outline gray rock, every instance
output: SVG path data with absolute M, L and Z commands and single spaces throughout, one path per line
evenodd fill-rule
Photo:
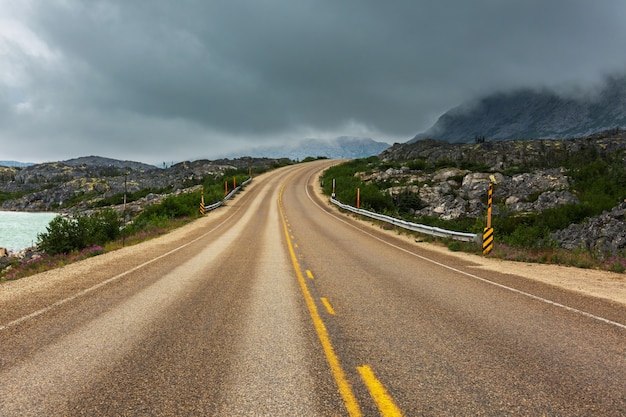
M 626 226 L 625 221 L 626 205 L 626 201 L 611 209 L 611 212 L 605 212 L 600 216 L 590 219 L 582 224 L 573 224 L 562 230 L 551 234 L 552 238 L 559 243 L 561 247 L 570 250 L 583 249 L 601 255 L 612 255 L 623 254 L 626 249 Z

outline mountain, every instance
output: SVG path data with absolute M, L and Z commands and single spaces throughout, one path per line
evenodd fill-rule
M 308 139 L 295 142 L 287 145 L 260 147 L 253 148 L 245 151 L 246 156 L 277 158 L 288 158 L 294 160 L 301 160 L 307 157 L 325 157 L 333 159 L 350 159 L 361 158 L 376 155 L 388 148 L 390 144 L 375 141 L 370 138 L 363 138 L 343 136 L 331 140 L 315 139 Z
M 602 130 L 626 127 L 626 75 L 622 76 L 607 78 L 603 86 L 597 91 L 584 94 L 565 96 L 549 90 L 540 90 L 522 89 L 507 93 L 497 93 L 456 107 L 443 114 L 430 129 L 415 136 L 409 143 L 426 138 L 442 139 L 451 142 L 471 142 L 478 138 L 489 140 L 503 140 L 532 138 L 537 139 L 549 138 L 556 139 L 583 137 Z

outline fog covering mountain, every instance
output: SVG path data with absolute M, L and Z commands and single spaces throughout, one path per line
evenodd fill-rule
M 384 150 L 391 146 L 390 144 L 376 141 L 370 138 L 364 138 L 345 136 L 332 139 L 306 139 L 298 141 L 288 145 L 272 146 L 267 146 L 252 148 L 230 156 L 231 157 L 244 156 L 277 158 L 281 158 L 285 157 L 294 160 L 301 160 L 307 157 L 326 157 L 332 159 L 350 159 L 367 157 L 380 154 Z
M 607 78 L 602 86 L 598 89 L 560 95 L 553 91 L 525 89 L 490 95 L 461 105 L 444 113 L 430 129 L 415 136 L 409 143 L 425 138 L 441 139 L 451 142 L 471 142 L 478 138 L 487 140 L 534 139 L 560 139 L 586 136 L 599 131 L 617 128 L 626 128 L 626 75 Z

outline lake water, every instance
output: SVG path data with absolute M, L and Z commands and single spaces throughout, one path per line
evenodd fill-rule
M 12 212 L 0 211 L 0 246 L 8 249 L 12 251 L 20 250 L 34 245 L 37 241 L 37 237 L 39 233 L 45 232 L 48 224 L 57 214 L 55 213 L 42 213 Z

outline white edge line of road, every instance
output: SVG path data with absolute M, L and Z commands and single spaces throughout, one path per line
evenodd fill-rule
M 547 299 L 498 283 L 489 280 L 481 277 L 458 269 L 436 261 L 410 251 L 386 241 L 372 234 L 353 225 L 340 217 L 326 211 L 314 201 L 307 188 L 305 187 L 306 194 L 313 203 L 316 206 L 325 213 L 363 233 L 381 242 L 406 253 L 444 268 L 480 281 L 533 299 L 571 312 L 621 328 L 626 330 L 626 324 L 619 323 L 566 305 Z M 307 179 L 307 184 L 310 183 L 311 177 L 315 174 L 311 174 Z
M 0 331 L 2 331 L 15 326 L 23 322 L 41 315 L 53 309 L 90 293 L 115 281 L 152 263 L 168 256 L 202 239 L 224 224 L 234 216 L 238 210 L 230 216 L 210 230 L 198 237 L 192 240 L 163 254 L 149 260 L 126 271 L 114 276 L 91 287 L 85 289 L 68 297 L 58 301 L 48 306 L 0 326 Z

